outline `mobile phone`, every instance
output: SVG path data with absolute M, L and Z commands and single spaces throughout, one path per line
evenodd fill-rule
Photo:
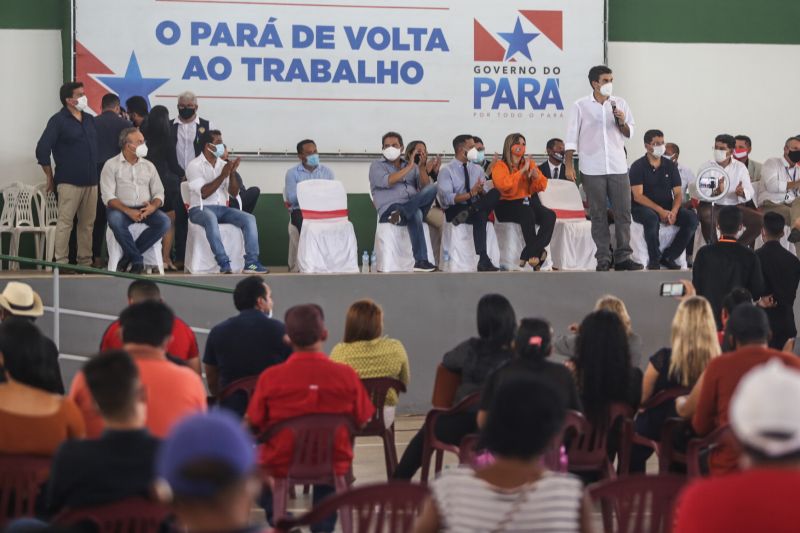
M 421 154 L 417 153 L 414 157 L 414 163 L 418 165 L 421 159 Z
M 660 284 L 660 296 L 665 297 L 681 297 L 685 295 L 685 286 L 680 282 L 665 282 Z

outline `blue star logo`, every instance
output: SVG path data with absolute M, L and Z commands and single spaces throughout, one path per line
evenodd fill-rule
M 147 102 L 148 110 L 150 107 L 149 95 L 169 80 L 161 78 L 143 78 L 140 69 L 135 53 L 136 52 L 132 52 L 124 77 L 100 76 L 96 78 L 118 95 L 123 106 L 128 98 L 138 95 L 144 97 Z
M 526 33 L 523 31 L 520 18 L 518 16 L 514 29 L 512 33 L 504 32 L 499 33 L 500 36 L 509 43 L 504 60 L 504 61 L 508 61 L 515 53 L 520 52 L 529 60 L 532 60 L 528 45 L 534 39 L 540 34 L 538 33 Z

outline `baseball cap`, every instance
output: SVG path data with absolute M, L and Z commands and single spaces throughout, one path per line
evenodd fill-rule
M 731 426 L 740 442 L 770 457 L 780 457 L 800 450 L 800 411 L 797 407 L 800 403 L 800 371 L 784 365 L 779 359 L 775 358 L 749 371 L 740 381 L 732 397 L 729 414 Z
M 205 497 L 212 496 L 221 488 L 219 480 L 204 479 L 200 476 L 187 475 L 187 466 L 205 461 L 218 463 L 229 469 L 233 480 L 247 477 L 255 469 L 255 452 L 253 439 L 244 429 L 240 420 L 224 410 L 216 410 L 211 412 L 189 416 L 175 426 L 160 447 L 156 462 L 157 478 L 168 485 L 174 495 L 194 497 Z

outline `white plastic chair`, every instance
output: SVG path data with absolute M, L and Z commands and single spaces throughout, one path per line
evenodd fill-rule
M 526 271 L 530 272 L 534 269 L 528 264 L 520 267 L 520 255 L 525 246 L 524 238 L 520 224 L 509 222 L 504 223 L 497 221 L 494 224 L 500 255 L 498 267 L 502 270 L 511 271 Z M 553 262 L 550 256 L 550 245 L 545 248 L 548 254 L 548 256 L 540 270 L 545 271 L 552 270 L 553 266 Z
M 300 233 L 297 251 L 297 264 L 301 273 L 358 273 L 357 244 L 353 225 L 348 219 L 346 191 L 342 183 L 334 180 L 306 180 L 297 184 L 298 203 L 303 215 L 303 225 Z
M 284 187 L 283 194 L 284 205 L 287 209 L 287 211 L 290 215 L 290 219 L 288 223 L 287 229 L 289 241 L 288 246 L 288 268 L 290 273 L 294 273 L 299 272 L 299 268 L 297 262 L 298 247 L 300 234 L 296 227 L 291 222 L 291 217 L 290 204 L 287 199 L 285 189 Z
M 109 271 L 116 271 L 119 262 L 124 255 L 124 251 L 116 239 L 110 227 L 108 227 L 106 233 L 106 241 L 109 258 L 107 267 Z M 154 245 L 143 254 L 145 269 L 155 267 L 160 274 L 164 276 L 164 270 L 163 259 L 161 251 L 162 245 L 162 241 L 160 238 Z M 148 226 L 143 223 L 133 223 L 128 228 L 135 241 Z
M 200 274 L 219 273 L 220 268 L 215 259 L 203 227 L 188 220 L 188 227 L 184 266 L 186 272 L 194 274 Z M 238 228 L 230 224 L 219 224 L 220 237 L 230 261 L 231 268 L 234 273 L 241 273 L 244 268 L 244 239 L 242 231 Z M 181 195 L 188 211 L 189 201 L 189 193 L 188 182 L 181 182 Z
M 443 227 L 439 266 L 443 271 L 452 272 L 476 272 L 479 258 L 476 254 L 472 232 L 473 228 L 471 224 L 461 224 L 455 227 L 452 223 L 446 222 Z M 493 222 L 486 222 L 486 240 L 487 254 L 494 265 L 498 265 L 500 258 L 500 252 Z M 449 264 L 445 265 L 444 258 L 445 253 L 449 253 Z
M 37 191 L 39 196 L 37 204 L 38 212 L 38 217 L 40 224 L 45 230 L 45 238 L 42 244 L 43 247 L 41 251 L 44 261 L 53 261 L 55 257 L 55 240 L 56 228 L 58 217 L 58 204 L 55 192 L 51 191 L 47 192 L 47 184 L 43 183 L 36 186 Z
M 7 233 L 11 234 L 13 240 L 13 234 L 15 217 L 17 193 L 19 183 L 12 183 L 2 188 L 3 206 L 0 215 L 0 253 L 2 253 L 2 234 Z M 6 253 L 10 255 L 12 247 L 10 242 L 9 249 Z M 2 261 L 0 261 L 0 270 L 2 270 Z M 9 261 L 9 268 L 11 268 L 11 264 Z
M 595 256 L 596 246 L 591 235 L 591 223 L 586 218 L 580 191 L 574 183 L 566 180 L 548 180 L 547 188 L 538 195 L 544 206 L 554 211 L 557 217 L 550 245 L 552 263 L 554 268 L 561 270 L 594 270 L 597 263 Z
M 15 216 L 14 226 L 11 232 L 10 254 L 18 256 L 22 234 L 33 234 L 35 241 L 35 248 L 36 258 L 40 260 L 44 257 L 42 243 L 46 238 L 47 230 L 42 224 L 41 218 L 34 220 L 34 205 L 38 214 L 42 211 L 39 207 L 39 195 L 35 187 L 27 184 L 20 183 L 16 185 Z M 9 266 L 9 270 L 19 270 L 19 263 L 11 262 Z

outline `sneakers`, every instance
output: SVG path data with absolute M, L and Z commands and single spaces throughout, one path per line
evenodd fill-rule
M 469 210 L 466 209 L 461 211 L 455 216 L 451 222 L 453 226 L 457 226 L 463 223 L 468 219 L 470 215 Z
M 394 225 L 398 225 L 402 220 L 401 214 L 399 210 L 394 210 L 390 215 L 388 219 L 388 222 Z
M 425 260 L 415 262 L 413 270 L 416 272 L 433 272 L 437 270 L 436 266 Z
M 627 260 L 616 263 L 614 267 L 614 271 L 637 271 L 643 269 L 643 265 L 634 261 L 631 259 L 627 259 Z
M 270 271 L 259 262 L 255 260 L 255 262 L 247 264 L 244 268 L 243 273 L 256 274 L 268 273 Z
M 673 259 L 663 258 L 660 260 L 660 264 L 670 270 L 680 270 L 681 266 Z
M 229 262 L 225 264 L 220 266 L 220 273 L 223 274 L 232 274 L 232 269 Z

